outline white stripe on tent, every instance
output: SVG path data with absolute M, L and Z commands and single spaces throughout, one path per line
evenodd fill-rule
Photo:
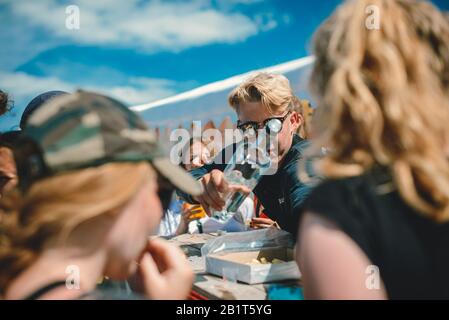
M 131 107 L 131 109 L 137 112 L 141 112 L 153 108 L 185 100 L 188 100 L 214 92 L 218 92 L 237 86 L 250 75 L 256 72 L 283 73 L 295 70 L 310 64 L 314 61 L 314 56 L 308 56 L 273 66 L 249 72 L 235 76 L 219 81 L 208 84 L 183 93 L 153 102 L 139 105 Z

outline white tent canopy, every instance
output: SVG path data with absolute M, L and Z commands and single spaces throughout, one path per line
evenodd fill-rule
M 266 68 L 245 73 L 199 87 L 189 91 L 153 102 L 131 107 L 132 110 L 139 112 L 151 127 L 168 128 L 174 128 L 180 125 L 187 125 L 193 121 L 199 120 L 205 122 L 209 120 L 213 120 L 217 122 L 221 121 L 227 116 L 235 119 L 234 111 L 227 105 L 227 96 L 231 90 L 255 72 L 261 72 L 280 73 L 285 75 L 290 81 L 297 95 L 302 99 L 310 99 L 307 88 L 309 75 L 314 58 L 310 56 Z

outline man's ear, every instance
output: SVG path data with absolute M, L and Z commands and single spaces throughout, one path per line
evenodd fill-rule
M 302 115 L 295 111 L 292 111 L 290 118 L 291 127 L 296 131 L 302 124 L 303 126 L 304 120 L 304 119 Z

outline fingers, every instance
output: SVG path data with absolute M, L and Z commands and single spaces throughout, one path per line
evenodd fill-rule
M 192 207 L 188 214 L 186 215 L 185 220 L 188 222 L 199 219 L 203 217 L 203 208 L 199 205 L 194 205 L 196 206 Z
M 204 208 L 208 216 L 212 215 L 211 214 L 211 208 L 218 211 L 222 210 L 226 203 L 225 200 L 227 195 L 231 191 L 239 192 L 247 196 L 251 191 L 247 186 L 239 185 L 229 185 L 224 176 L 223 172 L 215 169 L 209 173 L 203 176 L 200 180 L 204 187 L 204 191 L 202 195 L 195 198 Z
M 204 197 L 205 189 L 206 188 L 202 188 L 204 189 L 203 194 L 199 196 L 193 197 L 193 199 L 199 203 L 204 209 L 207 215 L 210 216 L 211 216 L 211 213 L 209 205 L 206 201 Z M 203 185 L 203 187 L 204 187 L 203 179 L 200 180 L 200 181 Z
M 273 224 L 274 222 L 274 221 L 268 218 L 265 218 L 256 217 L 252 218 L 252 221 L 256 223 L 267 224 Z
M 202 195 L 196 198 L 202 204 L 209 216 L 210 214 L 210 208 L 217 210 L 221 210 L 225 204 L 224 197 L 221 193 L 220 195 L 220 190 L 227 190 L 227 184 L 225 180 L 221 171 L 217 170 L 213 170 L 208 174 L 207 174 L 200 180 L 204 187 L 204 191 Z
M 203 210 L 202 209 L 201 205 L 192 205 L 192 206 L 188 208 L 183 210 L 182 214 L 182 218 L 187 219 L 191 216 L 199 213 Z
M 173 268 L 182 268 L 186 266 L 190 267 L 184 254 L 182 250 L 164 240 L 160 239 L 153 239 L 148 242 L 147 248 L 147 252 L 149 252 L 161 272 L 168 269 Z
M 253 228 L 256 229 L 269 228 L 276 225 L 276 222 L 268 218 L 252 218 L 250 225 L 252 229 Z
M 247 186 L 241 185 L 231 185 L 233 186 L 229 186 L 229 188 L 230 190 L 243 193 L 245 195 L 247 195 L 251 193 L 251 191 Z
M 206 202 L 202 196 L 201 196 L 194 198 L 204 209 L 207 215 L 207 216 L 211 216 L 211 211 L 209 206 Z
M 218 170 L 213 170 L 210 174 L 210 178 L 206 186 L 206 190 L 208 194 L 212 200 L 216 205 L 215 209 L 220 211 L 225 204 L 224 197 L 220 192 L 226 192 L 228 188 L 227 187 L 227 183 L 224 178 L 224 176 L 222 172 Z
M 140 284 L 141 292 L 145 293 L 150 299 L 185 299 L 191 288 L 193 281 L 193 272 L 183 252 L 177 247 L 161 239 L 153 239 L 148 242 L 146 252 L 141 259 L 137 273 L 133 278 Z
M 216 210 L 221 210 L 221 208 L 220 204 L 215 201 L 213 195 L 210 195 L 217 191 L 214 191 L 212 186 L 210 186 L 208 181 L 202 180 L 201 180 L 203 184 L 204 190 L 204 191 L 200 198 L 200 202 L 204 207 L 209 209 L 212 208 Z
M 253 224 L 252 223 L 251 228 L 256 229 L 260 229 L 269 228 L 273 225 L 269 224 Z
M 160 281 L 157 276 L 159 273 L 158 267 L 147 252 L 143 252 L 138 259 L 136 263 L 137 265 L 137 269 L 135 273 L 128 279 L 128 282 L 133 290 L 133 291 L 141 293 L 148 293 L 146 289 L 146 282 L 153 283 L 154 285 L 158 285 Z
M 216 190 L 220 192 L 225 193 L 228 191 L 228 183 L 224 177 L 224 175 L 222 171 L 216 170 L 212 170 L 210 174 L 211 174 L 211 179 L 212 183 L 215 187 Z
M 140 276 L 142 283 L 136 285 L 142 286 L 143 283 L 151 283 L 154 287 L 158 287 L 161 283 L 162 280 L 160 276 L 160 272 L 158 267 L 150 254 L 145 253 L 141 260 L 139 264 L 137 273 L 138 275 L 137 280 Z

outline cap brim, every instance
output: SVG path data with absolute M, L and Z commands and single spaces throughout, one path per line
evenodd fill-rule
M 203 188 L 200 182 L 197 181 L 183 169 L 179 166 L 173 164 L 169 159 L 164 157 L 161 157 L 150 160 L 152 164 L 158 172 L 166 178 L 177 188 L 184 192 L 189 194 L 193 196 L 198 196 L 203 192 Z

